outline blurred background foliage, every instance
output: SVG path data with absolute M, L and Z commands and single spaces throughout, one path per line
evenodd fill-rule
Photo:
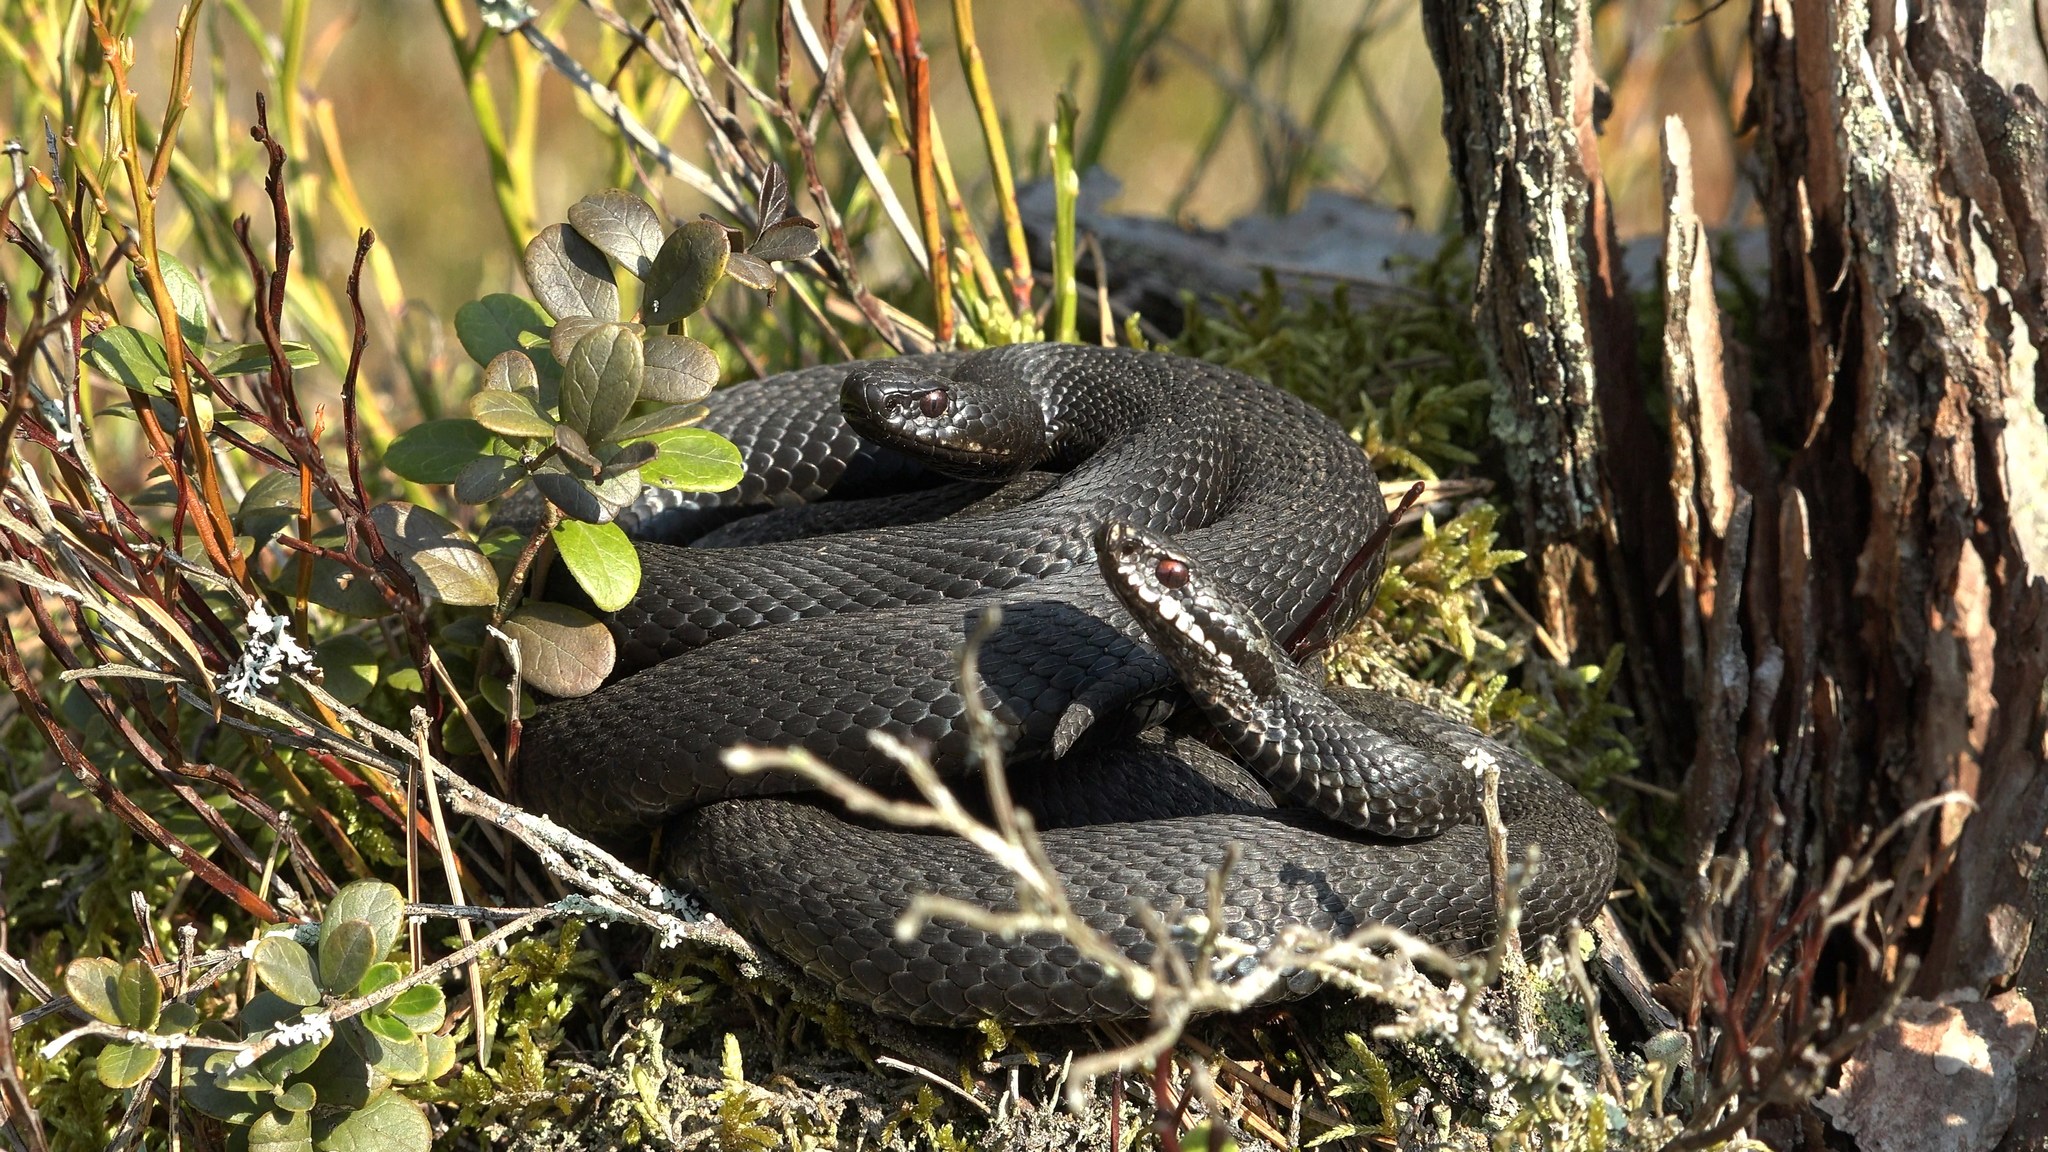
M 611 123 L 525 43 L 479 32 L 478 11 L 464 0 L 215 0 L 201 9 L 202 47 L 176 181 L 183 199 L 214 218 L 167 212 L 163 247 L 188 253 L 188 238 L 223 256 L 227 221 L 261 209 L 260 154 L 246 142 L 256 91 L 276 92 L 279 134 L 289 152 L 302 255 L 296 311 L 330 343 L 342 332 L 334 297 L 360 227 L 375 228 L 373 341 L 399 348 L 406 315 L 422 330 L 469 299 L 516 285 L 519 244 L 593 188 L 631 185 L 635 168 Z M 1100 163 L 1122 183 L 1112 210 L 1216 227 L 1248 212 L 1297 208 L 1309 187 L 1330 187 L 1405 209 L 1426 229 L 1452 224 L 1437 85 L 1413 0 L 1057 0 L 1040 4 L 982 4 L 975 14 L 982 51 L 1020 181 L 1046 169 L 1044 131 L 1062 91 L 1081 107 L 1078 166 Z M 1659 227 L 1657 128 L 1665 114 L 1684 115 L 1695 141 L 1702 218 L 1734 224 L 1745 211 L 1734 128 L 1745 81 L 1744 9 L 1689 0 L 1612 0 L 1595 6 L 1596 64 L 1615 95 L 1600 149 L 1625 239 Z M 0 137 L 28 145 L 27 162 L 44 168 L 44 124 L 93 123 L 100 110 L 79 108 L 81 67 L 58 79 L 59 44 L 94 53 L 82 6 L 63 0 L 8 0 L 0 6 Z M 703 156 L 706 132 L 677 83 L 638 60 L 625 39 L 581 4 L 542 8 L 542 27 L 579 61 L 617 69 L 610 79 L 680 156 Z M 932 101 L 963 191 L 986 237 L 994 235 L 993 192 L 946 5 L 926 0 L 922 33 L 932 65 Z M 178 14 L 174 4 L 136 0 L 134 83 L 145 111 L 163 108 Z M 713 2 L 699 8 L 749 72 L 772 75 L 774 4 Z M 889 144 L 867 61 L 850 60 L 850 92 L 904 202 L 912 198 L 907 163 Z M 864 276 L 884 285 L 910 271 L 904 250 L 885 227 L 853 227 Z M 655 180 L 669 211 L 685 219 L 709 205 L 675 180 Z M 380 383 L 408 404 L 435 404 L 391 376 L 388 355 Z M 414 340 L 406 365 L 426 370 L 434 342 Z M 619 4 L 619 15 L 644 22 L 640 5 Z

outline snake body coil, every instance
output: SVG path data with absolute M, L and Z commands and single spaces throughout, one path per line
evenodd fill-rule
M 892 927 L 915 893 L 926 890 L 999 907 L 1013 903 L 1008 877 L 959 840 L 856 826 L 808 802 L 730 797 L 793 790 L 792 779 L 729 776 L 717 754 L 735 743 L 798 744 L 866 783 L 897 784 L 897 768 L 868 743 L 871 729 L 928 742 L 942 771 L 964 771 L 969 748 L 955 659 L 984 602 L 1001 602 L 1004 621 L 980 648 L 987 694 L 1006 733 L 1022 798 L 1049 828 L 1045 845 L 1083 916 L 1138 958 L 1152 947 L 1128 912 L 1136 896 L 1170 916 L 1205 899 L 1204 886 L 1228 842 L 1244 848 L 1226 896 L 1228 933 L 1262 943 L 1289 920 L 1333 931 L 1385 921 L 1458 947 L 1484 941 L 1494 920 L 1482 831 L 1472 821 L 1470 754 L 1477 749 L 1501 763 L 1513 837 L 1542 844 L 1550 864 L 1528 896 L 1529 925 L 1539 932 L 1596 908 L 1612 868 L 1612 837 L 1575 793 L 1514 753 L 1416 707 L 1381 697 L 1349 701 L 1350 748 L 1376 755 L 1347 779 L 1295 754 L 1261 765 L 1289 797 L 1337 814 L 1364 812 L 1357 831 L 1269 805 L 1197 745 L 1116 744 L 1138 703 L 1174 691 L 1188 664 L 1156 648 L 1159 606 L 1116 584 L 1109 548 L 1129 538 L 1172 549 L 1249 636 L 1265 639 L 1295 630 L 1385 516 L 1375 480 L 1361 452 L 1329 420 L 1276 389 L 1208 364 L 1125 350 L 1024 345 L 971 354 L 816 369 L 719 393 L 711 424 L 747 451 L 749 480 L 737 496 L 644 509 L 660 532 L 682 536 L 728 518 L 735 502 L 829 509 L 909 485 L 951 518 L 729 549 L 643 547 L 643 593 L 612 621 L 630 674 L 590 697 L 549 707 L 529 725 L 516 786 L 524 800 L 585 831 L 620 834 L 686 812 L 675 838 L 687 877 L 731 920 L 859 1004 L 924 1023 L 1081 1021 L 1139 1012 L 1127 993 L 1056 936 L 1005 941 L 944 921 L 899 944 Z M 1255 741 L 1194 679 L 1196 697 L 1242 746 Z M 1267 733 L 1319 732 L 1313 702 Z M 1308 701 L 1313 690 L 1289 665 L 1279 699 Z M 1039 468 L 1059 476 L 1027 480 L 977 504 L 980 493 Z M 1355 607 L 1378 580 L 1375 566 L 1342 594 Z M 931 470 L 980 482 L 982 489 L 937 488 Z M 921 466 L 873 446 L 875 440 L 914 448 Z M 889 519 L 887 499 L 850 521 Z M 834 416 L 840 397 L 865 438 Z M 1352 614 L 1338 611 L 1318 627 L 1340 629 Z M 1298 975 L 1275 994 L 1306 990 Z

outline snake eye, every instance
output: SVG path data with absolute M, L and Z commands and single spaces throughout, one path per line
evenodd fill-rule
M 949 399 L 947 391 L 942 388 L 936 388 L 924 393 L 919 400 L 920 411 L 926 418 L 935 419 L 944 414 L 948 407 Z
M 1162 586 L 1169 589 L 1178 589 L 1186 586 L 1190 578 L 1190 574 L 1187 564 L 1177 559 L 1167 558 L 1158 561 L 1155 567 L 1155 576 Z

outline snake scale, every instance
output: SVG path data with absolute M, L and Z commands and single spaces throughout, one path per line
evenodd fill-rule
M 710 497 L 652 493 L 631 516 L 649 541 L 755 539 L 745 548 L 642 546 L 642 591 L 612 619 L 622 675 L 594 695 L 548 706 L 528 725 L 514 788 L 524 801 L 592 835 L 626 836 L 674 817 L 679 870 L 725 917 L 851 1001 L 916 1023 L 1065 1022 L 1141 1014 L 1128 992 L 1056 935 L 1004 939 L 941 920 L 898 942 L 894 922 L 919 891 L 1001 907 L 1015 902 L 1007 875 L 958 839 L 854 824 L 809 799 L 771 797 L 802 787 L 793 777 L 729 775 L 718 753 L 738 743 L 798 744 L 865 784 L 900 786 L 900 769 L 867 739 L 873 729 L 926 744 L 942 773 L 963 774 L 971 761 L 956 653 L 990 601 L 1003 618 L 979 649 L 987 697 L 1005 733 L 1019 799 L 1038 816 L 1048 852 L 1083 916 L 1136 958 L 1152 949 L 1129 907 L 1139 897 L 1170 917 L 1204 904 L 1207 877 L 1231 842 L 1243 850 L 1226 892 L 1227 933 L 1260 944 L 1289 921 L 1333 931 L 1384 921 L 1460 949 L 1484 943 L 1495 919 L 1470 760 L 1477 749 L 1498 761 L 1511 840 L 1541 844 L 1548 863 L 1526 894 L 1528 928 L 1541 933 L 1596 909 L 1612 873 L 1612 834 L 1575 792 L 1514 752 L 1414 705 L 1381 696 L 1326 697 L 1271 644 L 1298 629 L 1386 515 L 1367 458 L 1327 417 L 1269 385 L 1207 363 L 1133 350 L 1032 345 L 810 369 L 717 392 L 708 425 L 742 446 L 748 476 L 737 491 Z M 1188 690 L 1292 807 L 1279 808 L 1241 768 L 1193 740 L 1136 734 Z M 1169 612 L 1193 621 L 1199 601 L 1213 632 L 1266 653 L 1273 675 L 1242 684 L 1246 654 L 1219 681 L 1214 650 L 1176 651 Z M 1147 600 L 1113 556 L 1134 541 L 1200 579 Z M 1311 642 L 1351 624 L 1379 577 L 1379 560 L 1353 575 Z M 1278 990 L 1300 995 L 1313 981 L 1299 974 Z M 755 534 L 739 515 L 768 507 Z

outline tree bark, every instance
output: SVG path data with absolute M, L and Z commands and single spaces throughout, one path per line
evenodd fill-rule
M 1874 878 L 1887 881 L 1858 930 L 1877 946 L 1868 965 L 1841 925 L 1825 926 L 1808 990 L 1747 1020 L 1775 1030 L 1747 1037 L 1756 1046 L 1805 1035 L 1809 994 L 1867 1016 L 1909 975 L 1916 994 L 2019 987 L 2043 1005 L 2048 973 L 2040 858 L 2048 826 L 2048 322 L 2048 111 L 2026 79 L 2048 77 L 2037 50 L 2020 72 L 1986 47 L 2011 16 L 1981 0 L 1754 0 L 1748 127 L 1771 258 L 1770 292 L 1754 357 L 1730 356 L 1691 190 L 1683 126 L 1668 126 L 1664 354 L 1670 433 L 1651 433 L 1627 357 L 1598 352 L 1634 339 L 1620 312 L 1590 131 L 1596 84 L 1585 64 L 1585 8 L 1569 0 L 1530 6 L 1431 0 L 1424 20 L 1446 89 L 1445 133 L 1482 265 L 1475 311 L 1497 378 L 1496 425 L 1507 445 L 1525 545 L 1536 558 L 1543 620 L 1582 655 L 1609 638 L 1626 643 L 1638 669 L 1628 686 L 1658 769 L 1684 773 L 1685 826 L 1699 880 L 1686 919 L 1696 947 L 1677 983 L 1698 1008 L 1722 969 L 1774 951 L 1825 892 L 1832 862 L 1870 852 Z M 2048 1113 L 2023 1106 L 2005 1147 L 2048 1147 Z M 1952 791 L 1972 800 L 1903 821 L 1918 805 Z M 2042 1045 L 2036 1097 L 2048 1101 L 2048 1045 Z M 1654 509 L 1626 498 L 1666 493 Z

